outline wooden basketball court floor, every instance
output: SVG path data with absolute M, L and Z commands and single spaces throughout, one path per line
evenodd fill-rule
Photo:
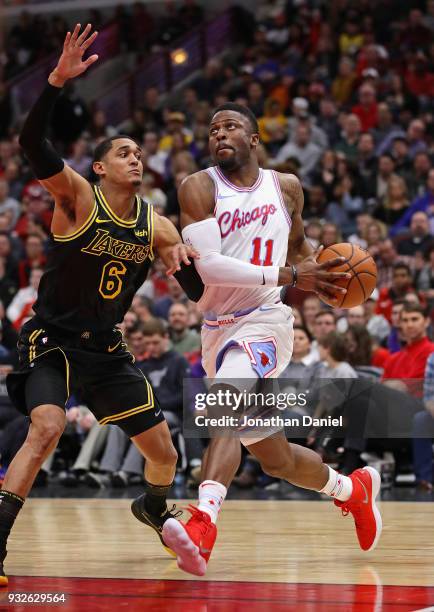
M 434 502 L 381 502 L 384 525 L 383 534 L 377 549 L 370 553 L 363 553 L 358 546 L 351 516 L 342 517 L 338 508 L 328 501 L 276 501 L 230 500 L 225 503 L 218 525 L 218 539 L 205 578 L 195 578 L 179 571 L 174 560 L 161 547 L 155 534 L 131 516 L 128 499 L 29 499 L 19 517 L 10 541 L 6 567 L 10 577 L 9 587 L 0 593 L 0 609 L 29 610 L 31 605 L 7 603 L 11 593 L 66 593 L 66 603 L 40 606 L 36 609 L 80 610 L 80 612 L 110 610 L 184 610 L 188 612 L 269 611 L 399 611 L 434 610 L 434 546 Z M 178 507 L 185 505 L 177 500 Z

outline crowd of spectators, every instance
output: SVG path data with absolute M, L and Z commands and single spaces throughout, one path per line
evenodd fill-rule
M 207 147 L 208 123 L 213 107 L 230 99 L 248 105 L 258 117 L 261 141 L 259 154 L 262 167 L 295 173 L 303 184 L 305 196 L 305 230 L 313 246 L 349 241 L 367 249 L 377 261 L 379 287 L 364 305 L 348 311 L 331 311 L 314 296 L 308 296 L 294 309 L 296 320 L 294 355 L 286 376 L 347 378 L 366 376 L 375 381 L 404 378 L 424 379 L 425 367 L 432 380 L 432 314 L 434 309 L 434 121 L 434 0 L 394 2 L 390 0 L 264 0 L 256 6 L 254 16 L 246 14 L 246 33 L 250 43 L 224 57 L 210 59 L 199 76 L 171 98 L 175 102 L 162 105 L 159 91 L 152 87 L 143 92 L 143 102 L 122 125 L 109 125 L 102 111 L 89 110 L 73 88 L 65 92 L 62 115 L 53 117 L 53 139 L 70 166 L 92 180 L 91 153 L 99 140 L 117 133 L 130 134 L 142 144 L 145 176 L 139 193 L 154 204 L 157 211 L 178 223 L 177 187 L 186 176 L 211 164 Z M 1 324 L 0 361 L 4 372 L 15 363 L 14 342 L 21 325 L 31 314 L 47 248 L 52 208 L 50 197 L 33 178 L 17 144 L 17 126 L 7 125 L 0 135 L 0 314 Z M 176 281 L 167 277 L 157 261 L 122 324 L 128 344 L 141 368 L 161 392 L 173 389 L 176 408 L 168 395 L 165 410 L 171 419 L 174 435 L 178 435 L 182 401 L 177 394 L 180 377 L 190 369 L 193 377 L 203 376 L 200 359 L 200 316 L 194 303 L 188 301 Z M 77 453 L 64 476 L 66 482 L 75 482 L 84 472 L 94 474 L 93 462 L 98 453 L 122 447 L 121 457 L 106 456 L 93 482 L 102 483 L 101 476 L 126 484 L 131 474 L 138 478 L 137 456 L 104 427 L 103 435 L 77 397 L 70 418 L 70 428 L 81 441 L 87 431 L 94 432 L 84 458 Z M 421 451 L 416 438 L 414 456 L 424 456 L 424 467 L 415 466 L 417 481 L 427 489 L 432 488 L 432 446 Z M 366 444 L 359 441 L 354 447 L 343 440 L 343 471 L 360 464 Z M 183 468 L 190 473 L 200 462 L 200 449 L 196 446 L 182 450 Z M 416 424 L 415 432 L 432 425 L 432 381 L 426 395 L 426 411 Z M 256 482 L 256 467 L 248 463 L 237 480 L 241 487 Z M 182 6 L 193 20 L 200 17 L 194 0 Z M 309 431 L 306 440 L 321 452 L 325 450 Z M 143 31 L 140 36 L 146 48 L 149 33 Z M 409 393 L 408 385 L 390 392 Z M 421 387 L 412 395 L 423 402 Z M 177 359 L 175 368 L 166 364 Z

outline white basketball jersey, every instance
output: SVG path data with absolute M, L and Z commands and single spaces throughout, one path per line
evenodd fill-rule
M 285 266 L 289 233 L 291 226 L 291 219 L 285 205 L 276 173 L 271 170 L 260 169 L 258 178 L 254 185 L 248 188 L 238 187 L 229 182 L 217 166 L 206 169 L 215 183 L 215 206 L 214 213 L 220 228 L 222 243 L 222 254 L 231 257 L 260 266 Z M 206 286 L 202 297 L 198 304 L 205 316 L 222 315 L 278 301 L 280 296 L 280 287 L 267 287 L 245 288 Z

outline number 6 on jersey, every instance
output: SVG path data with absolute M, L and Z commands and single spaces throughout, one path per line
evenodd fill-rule
M 123 279 L 121 278 L 127 271 L 127 269 L 123 263 L 114 260 L 107 263 L 103 268 L 99 290 L 104 299 L 114 299 L 121 292 Z

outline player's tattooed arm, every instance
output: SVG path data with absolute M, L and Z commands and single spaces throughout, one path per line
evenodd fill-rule
M 295 175 L 285 175 L 279 174 L 279 180 L 285 204 L 292 219 L 292 223 L 288 243 L 287 265 L 294 265 L 296 269 L 296 286 L 302 290 L 315 292 L 321 297 L 338 301 L 336 293 L 345 293 L 346 290 L 333 284 L 335 280 L 348 277 L 347 273 L 331 272 L 332 268 L 342 262 L 343 258 L 338 258 L 319 264 L 315 261 L 323 247 L 314 251 L 305 235 L 302 215 L 304 204 L 303 190 L 299 180 Z
M 304 196 L 302 187 L 300 181 L 295 175 L 289 174 L 284 175 L 280 174 L 279 179 L 285 205 L 292 221 L 288 242 L 287 265 L 300 263 L 305 258 L 313 254 L 313 250 L 305 235 L 302 214 L 304 206 Z

